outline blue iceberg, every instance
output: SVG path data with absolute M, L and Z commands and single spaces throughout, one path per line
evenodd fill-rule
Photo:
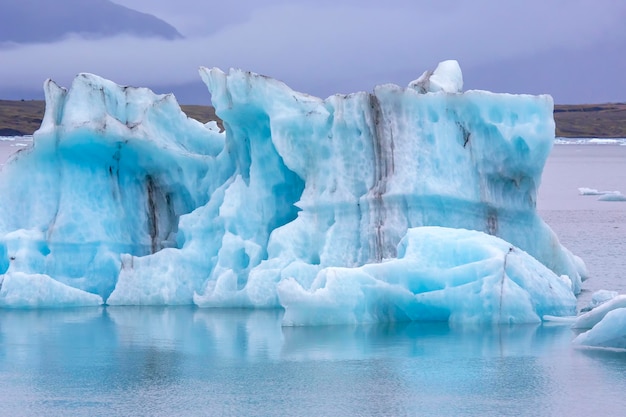
M 239 70 L 199 69 L 225 130 L 212 123 L 202 124 L 185 116 L 172 95 L 157 95 L 144 88 L 122 87 L 91 74 L 79 74 L 68 91 L 46 80 L 46 114 L 31 148 L 16 153 L 0 174 L 0 306 L 17 307 L 95 305 L 195 305 L 206 307 L 285 308 L 284 323 L 290 325 L 411 320 L 440 320 L 500 323 L 538 322 L 543 315 L 573 315 L 585 268 L 583 262 L 564 248 L 536 211 L 537 188 L 554 139 L 553 102 L 549 96 L 495 94 L 483 91 L 462 91 L 462 75 L 456 61 L 446 61 L 403 88 L 395 85 L 377 86 L 373 92 L 331 96 L 325 100 L 296 92 L 277 80 Z

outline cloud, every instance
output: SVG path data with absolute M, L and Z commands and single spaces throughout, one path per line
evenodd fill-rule
M 92 72 L 125 85 L 174 85 L 198 80 L 197 66 L 239 67 L 281 79 L 297 89 L 319 95 L 327 95 L 334 91 L 349 92 L 353 89 L 371 89 L 375 83 L 392 82 L 405 84 L 443 59 L 458 58 L 463 68 L 480 66 L 490 62 L 541 53 L 554 48 L 578 48 L 600 42 L 615 33 L 621 33 L 625 7 L 620 1 L 606 0 L 601 8 L 598 1 L 577 0 L 530 1 L 512 0 L 503 2 L 487 0 L 463 1 L 449 0 L 422 8 L 408 2 L 346 2 L 339 5 L 326 0 L 314 3 L 281 2 L 263 7 L 257 5 L 229 21 L 220 21 L 220 13 L 202 17 L 209 23 L 219 21 L 215 32 L 176 41 L 168 41 L 122 37 L 92 41 L 74 38 L 52 44 L 24 46 L 0 49 L 0 88 L 32 88 L 50 77 L 66 86 L 78 72 Z M 140 0 L 118 2 L 130 6 Z M 190 6 L 192 0 L 180 0 Z M 237 11 L 232 7 L 226 16 Z

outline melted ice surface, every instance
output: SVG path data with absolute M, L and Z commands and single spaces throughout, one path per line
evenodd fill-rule
M 381 85 L 373 91 L 321 99 L 295 92 L 279 81 L 241 70 L 200 69 L 217 112 L 224 122 L 225 133 L 185 117 L 172 95 L 156 95 L 146 89 L 122 87 L 91 74 L 79 74 L 69 91 L 46 82 L 46 115 L 31 150 L 22 151 L 5 165 L 0 181 L 0 281 L 0 305 L 22 307 L 106 304 L 115 305 L 153 305 L 196 304 L 203 307 L 284 307 L 286 325 L 401 320 L 442 320 L 484 322 L 533 322 L 543 315 L 571 315 L 584 273 L 584 263 L 560 245 L 556 236 L 535 212 L 536 198 L 543 167 L 554 140 L 553 102 L 549 96 L 517 96 L 479 91 L 460 92 L 463 78 L 456 62 L 446 62 L 407 87 Z

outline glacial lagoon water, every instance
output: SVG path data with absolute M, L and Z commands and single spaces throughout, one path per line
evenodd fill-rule
M 566 326 L 552 324 L 496 327 L 453 326 L 443 323 L 409 323 L 362 326 L 339 326 L 300 328 L 281 327 L 281 311 L 210 310 L 187 307 L 102 307 L 65 310 L 0 310 L 0 416 L 361 416 L 622 416 L 626 407 L 626 353 L 573 347 L 570 342 L 576 334 Z M 579 196 L 577 187 L 626 191 L 626 145 L 556 145 L 546 167 L 538 205 L 541 215 L 555 230 L 565 245 L 585 259 L 591 273 L 578 302 L 583 307 L 596 289 L 606 288 L 626 292 L 626 202 L 599 202 L 595 196 Z
M 181 308 L 108 307 L 61 311 L 3 311 L 0 315 L 0 415 L 143 416 L 391 416 L 417 415 L 432 416 L 558 416 L 621 415 L 626 406 L 626 358 L 621 353 L 574 349 L 570 346 L 571 330 L 560 325 L 452 328 L 440 322 L 348 327 L 343 326 L 281 328 L 279 311 L 233 311 Z

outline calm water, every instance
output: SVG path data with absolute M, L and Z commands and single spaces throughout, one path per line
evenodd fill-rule
M 279 311 L 206 310 L 185 307 L 175 308 L 104 307 L 69 310 L 13 311 L 0 309 L 0 416 L 385 416 L 623 416 L 626 408 L 626 353 L 573 348 L 570 343 L 575 334 L 567 327 L 546 325 L 487 327 L 452 327 L 441 323 L 301 328 L 281 328 Z M 626 195 L 626 146 L 557 146 L 546 168 L 539 204 L 540 212 L 568 247 L 587 261 L 591 277 L 585 284 L 580 304 L 585 304 L 594 290 L 602 288 L 626 291 L 626 203 L 598 202 L 596 197 L 578 195 L 577 187 L 618 190 Z
M 583 285 L 583 291 L 579 297 L 579 307 L 588 304 L 593 292 L 600 289 L 615 290 L 626 294 L 626 202 L 598 201 L 598 196 L 579 196 L 578 188 L 583 187 L 601 190 L 618 191 L 626 195 L 626 146 L 604 145 L 556 145 L 545 168 L 539 195 L 538 205 L 539 213 L 558 235 L 562 243 L 586 262 L 590 277 Z
M 535 326 L 451 328 L 444 324 L 414 324 L 350 327 L 280 328 L 280 312 L 218 311 L 187 308 L 108 308 L 67 311 L 3 311 L 0 317 L 0 415 L 149 416 L 229 415 L 236 416 L 363 416 L 375 415 L 476 416 L 585 416 L 594 415 L 617 416 L 626 409 L 626 357 L 619 353 L 571 349 L 571 331 L 564 326 Z

